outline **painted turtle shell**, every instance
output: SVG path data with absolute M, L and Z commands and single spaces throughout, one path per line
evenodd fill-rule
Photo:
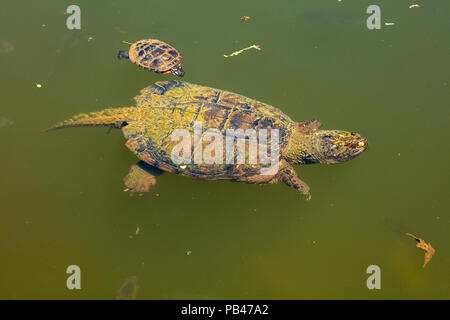
M 128 54 L 131 62 L 144 69 L 158 73 L 167 73 L 172 72 L 179 76 L 183 76 L 185 71 L 181 68 L 182 56 L 179 51 L 170 45 L 162 41 L 154 39 L 143 39 L 131 44 Z

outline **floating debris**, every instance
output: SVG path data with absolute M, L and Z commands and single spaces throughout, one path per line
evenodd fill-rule
M 392 26 L 396 24 L 392 22 L 391 22 L 386 22 L 385 25 L 388 26 Z
M 40 25 L 44 28 L 46 27 L 46 24 L 44 24 Z
M 190 256 L 192 253 L 191 249 L 190 251 L 189 249 L 186 253 L 187 256 Z
M 425 257 L 423 267 L 424 269 L 426 265 L 427 265 L 435 253 L 435 249 L 432 247 L 430 243 L 427 244 L 424 240 L 413 235 L 409 233 L 406 233 L 406 235 L 411 237 L 415 239 L 418 242 L 416 246 L 421 249 L 426 251 L 425 253 Z
M 91 36 L 89 37 L 88 38 L 88 42 L 91 42 L 93 39 L 93 37 Z
M 410 8 L 415 8 L 422 7 L 418 4 L 413 4 L 408 7 Z
M 139 235 L 140 231 L 140 229 L 138 226 L 135 232 L 135 235 Z
M 119 290 L 116 296 L 116 300 L 132 300 L 136 299 L 138 286 L 137 285 L 137 280 L 136 276 L 132 276 L 125 281 Z
M 239 19 L 242 21 L 246 21 L 250 20 L 251 17 L 249 16 L 244 16 Z
M 229 55 L 225 55 L 224 53 L 224 57 L 226 58 L 239 55 L 240 54 L 247 50 L 254 49 L 261 50 L 260 46 L 258 45 L 254 45 L 250 46 L 246 48 L 234 52 Z
M 14 51 L 14 46 L 9 42 L 5 40 L 0 40 L 0 54 L 6 54 L 11 52 Z
M 0 117 L 0 128 L 2 128 L 10 126 L 14 124 L 14 122 L 13 121 L 9 119 L 4 117 Z
M 36 83 L 36 87 L 39 88 L 43 87 L 42 86 L 40 83 Z

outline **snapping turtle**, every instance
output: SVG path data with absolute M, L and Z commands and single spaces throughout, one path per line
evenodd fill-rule
M 310 198 L 310 190 L 307 184 L 300 179 L 292 165 L 299 164 L 326 163 L 331 164 L 347 161 L 361 154 L 367 147 L 367 140 L 358 134 L 337 130 L 320 130 L 321 124 L 316 120 L 304 122 L 295 122 L 277 108 L 234 93 L 179 81 L 165 81 L 156 83 L 142 90 L 135 98 L 136 106 L 111 109 L 79 115 L 55 125 L 45 131 L 69 127 L 92 126 L 104 126 L 121 129 L 127 141 L 126 146 L 142 161 L 132 166 L 124 181 L 128 189 L 136 193 L 148 192 L 150 188 L 156 184 L 156 177 L 164 172 L 170 172 L 204 180 L 228 179 L 234 181 L 259 184 L 283 182 Z M 277 128 L 278 140 L 267 139 L 260 144 L 259 149 L 265 143 L 266 148 L 276 149 L 275 141 L 279 150 L 273 157 L 277 162 L 276 171 L 263 174 L 261 170 L 267 163 L 246 161 L 238 163 L 237 157 L 230 156 L 231 161 L 206 162 L 208 157 L 192 162 L 189 153 L 185 162 L 178 161 L 179 151 L 174 153 L 175 147 L 179 146 L 180 136 L 173 137 L 179 128 L 198 136 L 184 151 L 194 151 L 194 159 L 197 146 L 208 148 L 206 135 L 203 130 L 211 130 L 215 133 L 214 142 L 220 138 L 225 138 L 231 129 L 253 130 L 269 129 L 271 133 Z M 247 149 L 251 140 L 250 136 L 239 136 L 246 146 L 245 160 L 250 158 Z M 203 127 L 200 134 L 204 139 L 200 139 L 194 127 L 199 124 Z M 214 149 L 210 154 L 219 153 L 220 149 Z
M 178 76 L 183 77 L 184 75 L 184 71 L 181 66 L 182 56 L 178 50 L 166 43 L 162 41 L 154 39 L 144 39 L 133 43 L 123 42 L 130 45 L 128 53 L 119 50 L 118 57 L 120 59 L 128 59 L 135 64 L 143 69 L 152 71 L 156 73 L 161 73 L 165 74 L 171 72 Z

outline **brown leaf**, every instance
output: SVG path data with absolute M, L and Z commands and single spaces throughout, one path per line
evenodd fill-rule
M 406 233 L 406 235 L 413 238 L 418 242 L 416 245 L 419 248 L 425 251 L 425 257 L 424 261 L 423 268 L 427 265 L 435 253 L 435 249 L 432 247 L 430 243 L 427 244 L 424 240 L 413 235 L 409 233 Z

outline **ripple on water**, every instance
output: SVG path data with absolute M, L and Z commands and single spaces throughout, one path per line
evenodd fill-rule
M 131 276 L 125 281 L 119 290 L 116 296 L 116 300 L 132 300 L 136 299 L 137 291 L 138 288 L 136 276 Z
M 7 118 L 3 117 L 0 116 L 0 128 L 7 127 L 13 125 L 14 123 L 13 121 Z
M 9 42 L 6 40 L 0 40 L 0 54 L 7 54 L 12 52 L 13 50 L 14 52 L 14 45 Z

